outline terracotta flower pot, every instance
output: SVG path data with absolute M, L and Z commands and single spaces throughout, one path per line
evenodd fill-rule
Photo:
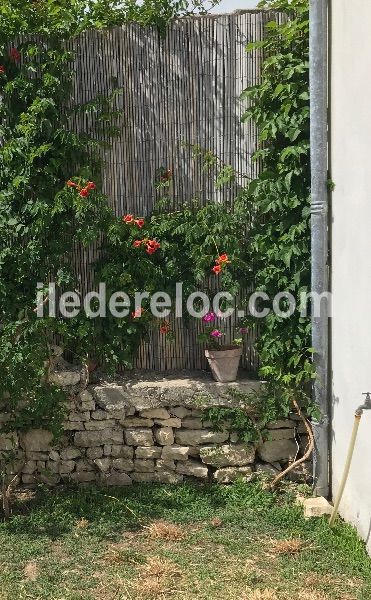
M 238 346 L 232 346 L 228 348 L 205 350 L 205 354 L 211 369 L 213 377 L 216 381 L 223 382 L 231 382 L 236 380 L 240 359 L 242 352 L 242 348 Z

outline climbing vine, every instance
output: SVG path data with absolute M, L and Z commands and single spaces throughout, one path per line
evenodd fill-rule
M 87 359 L 102 326 L 83 316 L 75 319 L 37 318 L 35 308 L 38 283 L 53 280 L 62 291 L 76 288 L 78 282 L 71 258 L 77 248 L 87 248 L 93 242 L 99 243 L 103 236 L 113 240 L 118 224 L 100 188 L 100 125 L 104 121 L 104 129 L 115 135 L 116 103 L 117 90 L 108 98 L 99 97 L 82 106 L 74 106 L 72 101 L 73 63 L 74 55 L 65 42 L 90 27 L 101 28 L 132 21 L 145 25 L 154 23 L 163 34 L 169 20 L 175 16 L 189 13 L 188 3 L 181 0 L 151 0 L 122 2 L 117 0 L 3 0 L 0 9 L 0 341 L 0 410 L 10 417 L 1 429 L 27 429 L 33 426 L 50 427 L 56 435 L 60 430 L 63 413 L 63 393 L 48 380 L 51 342 L 57 335 L 78 359 Z M 76 112 L 88 115 L 92 125 L 90 130 L 76 132 L 70 127 L 71 119 Z M 137 324 L 129 323 L 120 333 L 128 354 L 133 346 L 129 332 L 136 332 Z M 115 356 L 115 348 L 106 351 L 102 359 L 109 364 Z M 203 11 L 203 0 L 196 0 L 194 10 Z
M 253 158 L 261 163 L 261 171 L 257 179 L 251 182 L 246 191 L 253 217 L 253 228 L 251 234 L 251 258 L 255 284 L 255 289 L 266 292 L 271 299 L 279 292 L 289 291 L 297 301 L 302 293 L 310 290 L 310 231 L 309 226 L 310 206 L 309 123 L 309 13 L 308 0 L 274 0 L 261 3 L 264 7 L 282 12 L 288 16 L 283 21 L 273 20 L 266 24 L 266 35 L 264 41 L 248 45 L 248 51 L 258 48 L 263 54 L 262 76 L 259 84 L 246 90 L 242 96 L 250 103 L 243 117 L 245 122 L 252 120 L 258 127 L 260 138 L 260 147 Z M 271 312 L 266 318 L 258 319 L 251 317 L 249 321 L 258 322 L 260 334 L 257 344 L 262 366 L 261 373 L 268 383 L 271 393 L 280 396 L 284 413 L 288 411 L 293 396 L 302 398 L 306 397 L 307 386 L 313 375 L 310 342 L 310 318 L 302 316 L 297 309 L 292 316 L 286 318 Z M 286 306 L 283 300 L 282 309 Z
M 266 0 L 260 3 L 260 7 L 278 11 L 285 16 L 267 23 L 264 40 L 247 45 L 247 52 L 257 50 L 262 53 L 263 60 L 261 80 L 258 84 L 245 90 L 242 97 L 249 103 L 242 120 L 254 122 L 258 126 L 260 145 L 252 158 L 260 163 L 260 175 L 246 187 L 243 194 L 246 210 L 250 218 L 249 245 L 246 260 L 250 262 L 254 290 L 266 293 L 269 301 L 261 301 L 260 309 L 272 307 L 272 299 L 280 292 L 290 292 L 298 302 L 301 294 L 310 290 L 310 226 L 309 100 L 309 0 Z M 299 413 L 310 433 L 309 424 L 302 415 L 297 401 L 304 406 L 308 415 L 314 410 L 310 403 L 309 385 L 313 377 L 310 318 L 302 316 L 297 309 L 288 319 L 271 311 L 265 318 L 247 317 L 245 325 L 257 325 L 259 333 L 256 346 L 261 362 L 260 374 L 266 383 L 258 394 L 236 396 L 237 405 L 230 408 L 211 407 L 204 411 L 204 418 L 210 421 L 216 430 L 227 428 L 236 433 L 241 440 L 257 442 L 265 436 L 264 428 L 269 422 L 283 417 L 293 410 Z M 205 165 L 215 165 L 216 157 L 205 155 Z M 300 462 L 307 458 L 311 449 L 310 445 Z M 288 306 L 284 299 L 280 308 L 284 311 Z M 234 173 L 227 170 L 228 176 L 233 179 Z

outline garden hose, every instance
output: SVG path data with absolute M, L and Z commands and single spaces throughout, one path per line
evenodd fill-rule
M 356 441 L 360 423 L 363 414 L 363 410 L 367 409 L 371 409 L 371 398 L 370 393 L 365 393 L 366 397 L 365 403 L 356 410 L 355 415 L 353 428 L 349 447 L 345 465 L 343 474 L 334 506 L 329 522 L 330 527 L 333 527 L 338 511 L 348 477 L 352 461 Z

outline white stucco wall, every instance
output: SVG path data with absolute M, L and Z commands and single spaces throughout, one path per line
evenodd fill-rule
M 361 392 L 371 391 L 371 4 L 370 0 L 333 0 L 331 25 L 331 174 L 336 186 L 333 196 L 332 221 L 332 265 L 333 316 L 332 321 L 333 423 L 333 487 L 336 494 L 345 460 L 355 409 L 362 400 Z M 340 511 L 343 517 L 354 523 L 371 551 L 371 411 L 365 413 L 362 421 L 353 464 Z

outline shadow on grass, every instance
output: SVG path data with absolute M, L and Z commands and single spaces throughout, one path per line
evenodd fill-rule
M 215 516 L 216 512 L 223 512 L 226 518 L 242 508 L 256 514 L 269 508 L 274 504 L 276 496 L 268 493 L 261 488 L 261 483 L 248 484 L 240 483 L 227 487 L 212 485 L 186 483 L 181 485 L 141 484 L 125 488 L 107 488 L 93 486 L 82 487 L 68 486 L 51 490 L 43 486 L 39 487 L 33 497 L 26 500 L 17 499 L 13 506 L 13 514 L 10 520 L 4 523 L 0 527 L 10 533 L 20 533 L 32 536 L 46 536 L 52 539 L 56 539 L 71 532 L 76 526 L 77 520 L 86 519 L 89 523 L 89 532 L 99 537 L 114 537 L 126 530 L 131 531 L 137 530 L 153 519 L 167 519 L 180 523 L 205 521 Z

